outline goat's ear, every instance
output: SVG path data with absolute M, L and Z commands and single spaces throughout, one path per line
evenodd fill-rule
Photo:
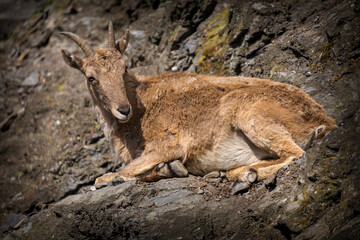
M 117 50 L 119 50 L 122 55 L 125 51 L 129 41 L 130 35 L 130 33 L 128 29 L 127 29 L 125 33 L 121 39 L 116 42 L 116 46 Z
M 75 68 L 81 71 L 82 71 L 83 64 L 83 60 L 82 58 L 70 53 L 70 52 L 64 49 L 61 49 L 62 55 L 65 62 L 67 64 L 71 67 Z

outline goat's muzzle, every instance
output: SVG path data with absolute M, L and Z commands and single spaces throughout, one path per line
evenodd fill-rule
M 132 114 L 132 110 L 131 105 L 127 104 L 119 104 L 116 109 L 114 109 L 112 110 L 112 114 L 121 122 L 126 122 L 131 118 Z

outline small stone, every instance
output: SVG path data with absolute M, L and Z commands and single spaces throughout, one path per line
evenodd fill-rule
M 214 171 L 212 172 L 211 172 L 207 174 L 203 177 L 205 179 L 216 178 L 220 177 L 220 173 L 218 171 Z
M 27 87 L 32 87 L 36 86 L 39 82 L 39 78 L 40 74 L 39 70 L 36 70 L 34 71 L 27 77 L 25 79 L 22 83 L 21 85 Z
M 236 182 L 233 187 L 232 191 L 232 195 L 235 195 L 241 192 L 243 192 L 247 191 L 250 187 L 250 185 L 248 183 L 244 182 Z
M 96 191 L 96 187 L 95 186 L 91 186 L 90 189 L 90 191 Z
M 265 185 L 266 186 L 271 186 L 276 184 L 276 177 L 278 177 L 274 174 L 266 178 L 263 182 Z
M 252 6 L 252 8 L 258 11 L 262 10 L 262 9 L 266 8 L 266 6 L 260 3 L 254 3 Z
M 197 192 L 197 194 L 203 194 L 205 192 L 203 190 L 199 189 Z
M 89 141 L 89 144 L 93 144 L 98 142 L 100 139 L 104 137 L 104 134 L 100 134 L 96 133 L 92 135 Z
M 298 181 L 299 184 L 304 185 L 305 183 L 305 179 L 301 176 Z
M 17 91 L 18 94 L 20 94 L 24 93 L 24 88 L 22 87 L 20 87 Z
M 171 66 L 171 71 L 175 72 L 178 71 L 178 67 L 177 66 L 173 66 L 172 68 Z
M 186 43 L 185 44 L 184 46 L 185 48 L 188 52 L 190 54 L 196 53 L 195 52 L 198 46 L 196 42 L 194 41 L 190 41 Z

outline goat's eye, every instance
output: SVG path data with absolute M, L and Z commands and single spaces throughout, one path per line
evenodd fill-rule
M 89 78 L 88 76 L 88 81 L 91 82 L 95 81 L 95 78 L 91 76 Z

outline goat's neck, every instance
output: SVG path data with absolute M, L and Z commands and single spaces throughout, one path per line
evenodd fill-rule
M 124 76 L 125 85 L 127 96 L 128 99 L 133 111 L 133 115 L 131 119 L 136 120 L 137 118 L 141 118 L 141 117 L 143 113 L 144 109 L 139 98 L 138 97 L 136 92 L 136 88 L 137 88 L 139 83 L 136 77 L 132 72 L 128 71 L 127 70 Z
M 95 108 L 98 113 L 98 117 L 107 138 L 111 143 L 115 149 L 115 151 L 119 151 L 119 149 L 124 149 L 121 151 L 126 151 L 131 158 L 132 159 L 136 158 L 142 151 L 144 142 L 141 131 L 140 121 L 144 111 L 144 109 L 136 93 L 136 87 L 138 86 L 138 82 L 134 74 L 127 72 L 124 77 L 126 91 L 129 102 L 132 107 L 133 115 L 127 123 L 120 123 L 112 114 L 99 104 L 95 104 Z M 122 155 L 124 153 L 117 152 L 118 155 Z M 115 142 L 118 146 L 114 146 Z M 124 159 L 125 163 L 127 161 Z

